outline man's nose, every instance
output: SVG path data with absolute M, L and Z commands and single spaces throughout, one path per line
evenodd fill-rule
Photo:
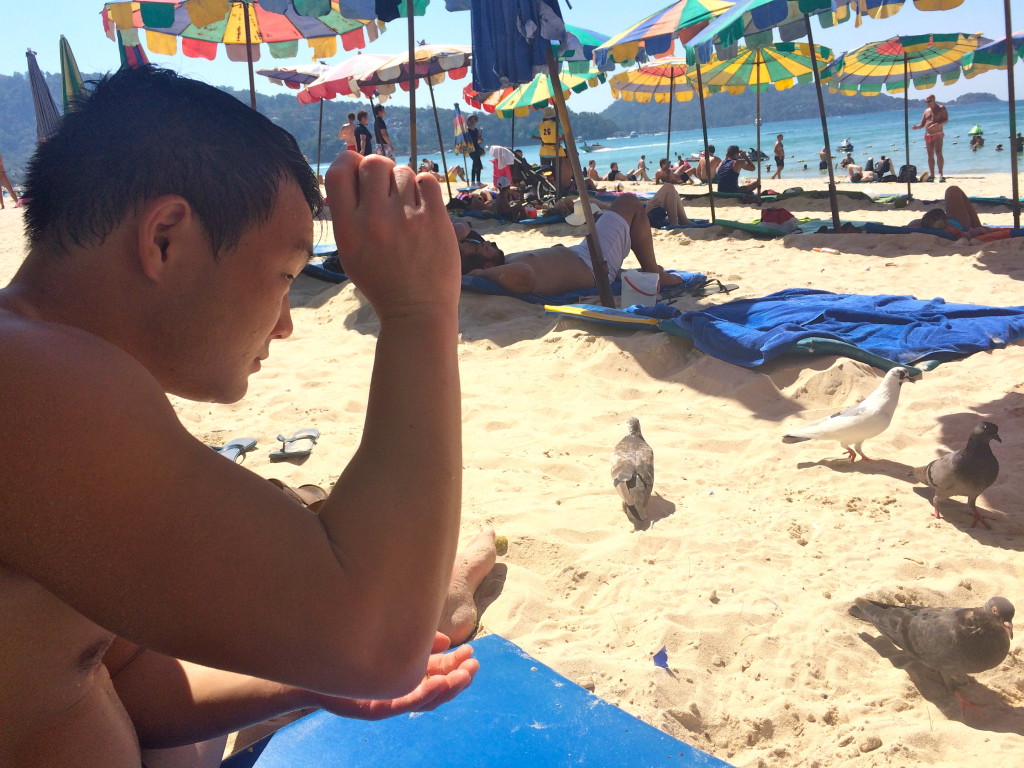
M 283 297 L 281 311 L 277 322 L 272 332 L 272 338 L 281 339 L 289 338 L 293 331 L 293 325 L 290 313 L 290 302 L 289 295 L 287 294 Z

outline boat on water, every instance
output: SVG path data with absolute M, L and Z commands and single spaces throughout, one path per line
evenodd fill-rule
M 580 139 L 579 144 L 579 148 L 583 151 L 588 153 L 599 149 L 604 149 L 605 147 L 599 143 L 596 142 L 588 144 L 585 139 Z
M 638 137 L 638 133 L 635 131 L 631 131 L 629 135 L 629 138 L 636 138 Z

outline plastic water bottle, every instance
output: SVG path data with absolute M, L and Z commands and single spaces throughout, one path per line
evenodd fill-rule
M 812 251 L 829 254 L 835 255 L 839 255 L 841 253 L 838 249 L 823 247 L 816 247 L 811 249 Z

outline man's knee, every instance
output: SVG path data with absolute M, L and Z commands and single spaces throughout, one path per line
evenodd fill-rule
M 643 213 L 644 209 L 643 203 L 634 194 L 623 194 L 618 196 L 609 209 L 619 215 L 628 222 L 631 222 L 634 217 L 639 213 Z

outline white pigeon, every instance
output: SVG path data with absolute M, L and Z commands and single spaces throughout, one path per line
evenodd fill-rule
M 867 440 L 877 436 L 888 428 L 897 405 L 902 384 L 913 381 L 910 371 L 903 367 L 894 367 L 887 372 L 878 387 L 863 401 L 816 424 L 789 432 L 782 439 L 785 444 L 817 439 L 838 441 L 845 450 L 851 462 L 856 460 L 857 453 L 865 460 L 871 460 L 862 452 L 862 444 Z
M 641 523 L 647 520 L 646 508 L 653 489 L 654 479 L 654 462 L 653 451 L 641 433 L 639 420 L 631 416 L 627 422 L 629 434 L 619 441 L 613 452 L 611 472 L 614 485 L 623 502 L 623 510 L 634 523 Z

